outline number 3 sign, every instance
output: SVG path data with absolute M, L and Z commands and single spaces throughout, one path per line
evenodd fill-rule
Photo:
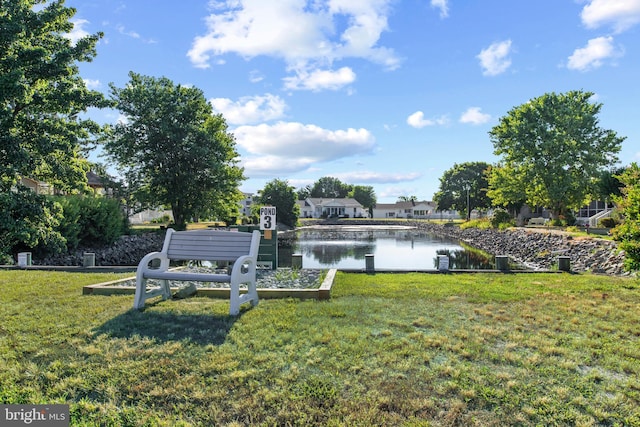
M 260 230 L 276 230 L 276 207 L 260 207 Z

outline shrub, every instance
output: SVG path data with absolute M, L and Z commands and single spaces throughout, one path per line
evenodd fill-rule
M 62 210 L 60 205 L 40 195 L 25 187 L 19 187 L 14 191 L 0 193 L 0 236 L 0 259 L 10 257 L 23 250 L 34 250 L 38 248 L 52 253 L 61 252 L 64 248 L 65 240 L 57 229 L 62 218 Z
M 515 225 L 515 221 L 509 212 L 503 209 L 496 209 L 493 214 L 491 218 L 491 225 L 495 228 L 504 229 Z
M 63 208 L 63 218 L 58 229 L 66 239 L 68 249 L 74 249 L 81 245 L 101 245 L 114 243 L 126 230 L 126 218 L 118 202 L 110 198 L 90 196 L 59 196 L 54 198 Z
M 619 244 L 620 248 L 625 251 L 625 256 L 624 265 L 627 270 L 640 270 L 640 242 L 634 241 L 628 240 L 630 241 L 624 241 Z
M 607 218 L 603 218 L 599 220 L 599 226 L 603 228 L 612 228 L 616 226 L 617 222 L 614 218 L 608 217 Z

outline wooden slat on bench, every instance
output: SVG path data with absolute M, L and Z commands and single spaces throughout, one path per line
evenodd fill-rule
M 233 232 L 210 230 L 196 230 L 192 231 L 175 232 L 172 236 L 170 245 L 167 252 L 168 258 L 178 260 L 211 260 L 234 261 L 240 256 L 248 254 L 250 248 L 252 237 L 251 233 L 239 232 Z

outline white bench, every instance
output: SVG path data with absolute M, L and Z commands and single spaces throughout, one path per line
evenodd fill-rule
M 537 217 L 535 218 L 530 218 L 527 225 L 531 226 L 532 225 L 544 225 L 547 223 L 547 219 L 542 217 Z
M 142 309 L 147 299 L 160 295 L 165 299 L 171 297 L 169 281 L 226 282 L 230 284 L 230 315 L 234 316 L 239 314 L 241 304 L 249 302 L 254 306 L 258 304 L 258 296 L 256 286 L 256 268 L 261 234 L 257 230 L 252 233 L 244 232 L 213 230 L 176 231 L 171 228 L 167 230 L 162 250 L 150 253 L 143 257 L 137 268 L 136 277 L 136 289 L 134 303 L 134 309 Z M 169 270 L 171 260 L 182 261 L 224 261 L 233 263 L 230 274 L 208 273 L 194 273 Z M 155 279 L 160 281 L 160 286 L 147 289 L 147 279 Z M 240 284 L 247 284 L 247 292 L 240 295 Z M 154 260 L 159 260 L 159 267 L 154 268 L 149 265 Z

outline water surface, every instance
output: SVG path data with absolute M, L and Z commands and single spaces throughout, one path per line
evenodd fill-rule
M 303 254 L 303 268 L 320 268 L 361 269 L 365 268 L 365 254 L 374 254 L 375 268 L 405 271 L 438 269 L 438 255 L 449 255 L 449 269 L 491 269 L 494 265 L 493 257 L 486 257 L 476 251 L 464 249 L 459 241 L 431 234 L 411 227 L 397 226 L 328 226 L 304 227 L 297 231 L 297 240 L 292 249 L 293 253 Z

